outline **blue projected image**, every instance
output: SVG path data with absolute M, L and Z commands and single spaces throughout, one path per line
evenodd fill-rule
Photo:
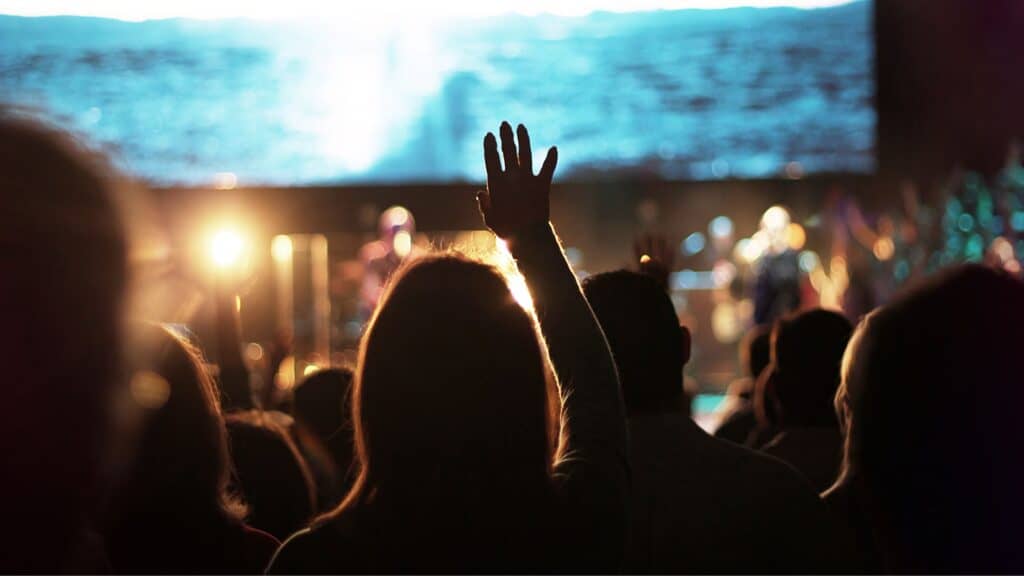
M 299 20 L 219 18 L 128 21 L 84 16 L 0 16 L 0 101 L 30 107 L 71 126 L 108 149 L 124 170 L 159 185 L 209 185 L 218 173 L 233 172 L 240 184 L 294 185 L 340 183 L 479 181 L 482 177 L 480 138 L 504 119 L 529 125 L 536 147 L 559 144 L 561 180 L 621 173 L 677 179 L 785 176 L 787 164 L 798 163 L 803 173 L 873 171 L 875 122 L 869 0 L 858 0 L 809 10 L 795 7 L 600 11 L 578 14 L 504 14 L 452 16 L 428 21 Z

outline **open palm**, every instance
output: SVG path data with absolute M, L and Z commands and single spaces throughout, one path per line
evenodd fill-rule
M 549 202 L 551 182 L 557 162 L 557 148 L 550 148 L 538 174 L 533 175 L 531 146 L 528 132 L 521 123 L 517 129 L 519 148 L 517 152 L 511 126 L 504 121 L 500 127 L 501 151 L 500 157 L 495 136 L 489 132 L 484 138 L 484 158 L 487 175 L 487 190 L 479 193 L 477 198 L 486 224 L 497 236 L 508 239 L 518 232 L 536 223 L 549 221 Z M 505 162 L 502 170 L 502 157 Z

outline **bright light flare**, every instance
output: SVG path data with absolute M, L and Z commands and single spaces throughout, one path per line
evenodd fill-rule
M 245 246 L 243 238 L 236 230 L 230 229 L 221 229 L 214 234 L 211 239 L 209 248 L 211 258 L 215 266 L 221 269 L 233 268 L 239 264 L 242 258 Z
M 520 274 L 507 274 L 507 282 L 510 292 L 517 303 L 523 308 L 528 311 L 533 310 L 533 300 L 524 277 Z
M 412 237 L 408 231 L 402 230 L 395 234 L 393 241 L 393 251 L 400 259 L 404 259 L 411 253 L 412 247 Z

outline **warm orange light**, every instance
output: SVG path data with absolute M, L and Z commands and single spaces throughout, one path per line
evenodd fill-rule
M 211 238 L 209 247 L 211 259 L 216 266 L 223 269 L 230 268 L 238 265 L 242 257 L 245 243 L 241 235 L 236 230 L 224 228 L 218 231 Z
M 888 237 L 880 237 L 875 242 L 873 248 L 873 252 L 876 257 L 877 258 L 882 261 L 886 261 L 892 258 L 894 254 L 895 248 L 892 238 Z
M 801 250 L 804 246 L 806 241 L 806 233 L 803 227 L 797 223 L 790 223 L 786 228 L 785 234 L 787 243 L 790 249 L 797 251 Z
M 273 259 L 277 262 L 287 262 L 292 258 L 293 250 L 293 244 L 290 237 L 286 235 L 278 235 L 272 240 L 271 251 Z
M 411 253 L 412 245 L 412 239 L 410 234 L 408 231 L 402 230 L 395 234 L 393 241 L 393 248 L 395 255 L 402 259 L 403 259 Z

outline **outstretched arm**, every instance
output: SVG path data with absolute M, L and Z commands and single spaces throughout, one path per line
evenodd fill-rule
M 486 224 L 506 242 L 529 286 L 537 316 L 558 381 L 561 400 L 561 453 L 555 468 L 566 490 L 571 509 L 577 512 L 574 522 L 588 525 L 579 545 L 599 548 L 609 555 L 601 568 L 609 569 L 621 550 L 625 519 L 628 476 L 625 417 L 615 366 L 603 333 L 581 291 L 552 227 L 548 222 L 550 186 L 557 158 L 557 149 L 551 148 L 538 174 L 533 174 L 529 136 L 522 124 L 518 128 L 519 150 L 517 155 L 511 127 L 503 122 L 500 133 L 504 170 L 501 166 L 496 139 L 489 133 L 483 142 L 488 188 L 478 198 Z

